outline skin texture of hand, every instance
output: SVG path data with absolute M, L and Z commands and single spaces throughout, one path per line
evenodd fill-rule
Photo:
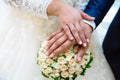
M 47 50 L 47 55 L 53 57 L 59 55 L 59 54 L 67 49 L 73 45 L 77 44 L 75 40 L 75 39 L 71 41 L 72 40 L 69 40 L 66 34 L 63 29 L 60 30 L 50 35 L 48 38 L 49 43 L 48 44 L 46 48 Z M 77 61 L 80 61 L 82 58 L 84 54 L 88 47 L 89 46 L 86 47 L 82 46 L 81 45 L 77 54 Z M 92 32 L 92 28 L 87 24 L 84 23 L 84 29 L 87 31 L 85 32 L 88 38 L 90 39 L 90 36 Z M 87 43 L 88 45 L 90 44 L 88 43 Z
M 84 29 L 83 28 L 84 24 L 83 22 L 83 18 L 87 20 L 92 21 L 94 20 L 94 18 L 89 16 L 81 11 L 78 10 L 72 7 L 67 4 L 62 2 L 59 0 L 53 0 L 51 4 L 48 6 L 47 11 L 48 15 L 53 15 L 58 16 L 59 21 L 61 25 L 61 26 L 65 32 L 68 38 L 71 40 L 75 39 L 78 44 L 81 45 L 83 44 L 84 47 L 88 46 L 87 45 L 87 40 L 88 40 L 86 36 L 87 36 L 85 33 Z

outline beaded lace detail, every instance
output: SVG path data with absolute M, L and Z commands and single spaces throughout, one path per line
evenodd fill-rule
M 51 2 L 53 0 L 4 0 L 7 4 L 16 8 L 18 8 L 24 11 L 26 11 L 35 15 L 36 16 L 47 19 L 48 17 L 46 11 L 46 10 L 48 6 Z

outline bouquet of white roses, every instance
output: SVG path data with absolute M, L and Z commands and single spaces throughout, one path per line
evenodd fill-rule
M 37 55 L 37 61 L 38 59 L 37 63 L 40 67 L 41 68 L 41 72 L 44 77 L 49 78 L 53 80 L 75 80 L 75 78 L 79 75 L 84 75 L 86 71 L 86 69 L 91 67 L 90 63 L 92 62 L 93 58 L 92 54 L 91 54 L 88 50 L 85 54 L 81 61 L 81 62 L 78 63 L 76 60 L 76 56 L 75 52 L 76 53 L 78 49 L 78 46 L 73 46 L 65 51 L 66 52 L 61 53 L 60 55 L 53 58 L 51 58 L 45 54 L 46 52 L 45 46 L 46 46 L 48 42 L 46 41 L 44 41 L 41 46 Z

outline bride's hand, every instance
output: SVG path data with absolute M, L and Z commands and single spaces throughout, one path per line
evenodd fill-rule
M 75 39 L 79 45 L 82 45 L 82 43 L 85 48 L 87 45 L 87 40 L 86 35 L 83 28 L 84 24 L 83 26 L 83 21 L 82 17 L 85 19 L 90 20 L 94 20 L 94 18 L 93 18 L 82 12 L 81 12 L 65 3 L 64 3 L 59 0 L 53 0 L 52 2 L 48 7 L 47 11 L 48 15 L 53 15 L 58 16 L 59 20 L 60 23 L 65 32 L 70 40 L 71 40 Z
M 49 41 L 47 48 L 46 46 L 47 51 L 47 55 L 50 55 L 52 57 L 59 55 L 59 53 L 63 52 L 64 51 L 73 45 L 77 44 L 76 43 L 75 39 L 72 41 L 68 39 L 64 31 L 62 29 L 52 34 L 48 37 L 48 41 Z M 89 46 L 86 47 L 81 46 L 78 52 L 77 56 L 77 60 L 80 61 L 83 56 L 85 52 L 88 47 Z M 91 32 L 92 32 L 92 28 L 87 24 L 85 24 L 85 29 L 88 31 L 86 33 L 88 38 L 90 38 Z M 87 44 L 89 45 L 89 43 Z
M 47 52 L 47 55 L 53 57 L 57 56 L 58 54 L 64 51 L 73 45 L 77 43 L 76 42 L 75 39 L 71 41 L 72 40 L 69 40 L 65 33 L 63 29 L 60 30 L 52 34 L 48 37 L 48 44 L 46 48 Z

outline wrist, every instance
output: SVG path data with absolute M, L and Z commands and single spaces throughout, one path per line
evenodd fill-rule
M 89 24 L 85 23 L 86 28 L 89 33 L 92 33 L 93 31 L 92 25 L 91 27 Z
M 58 16 L 61 11 L 63 6 L 64 6 L 65 3 L 61 2 L 63 1 L 57 0 L 53 0 L 50 4 L 47 9 L 47 14 L 50 15 L 54 16 Z

